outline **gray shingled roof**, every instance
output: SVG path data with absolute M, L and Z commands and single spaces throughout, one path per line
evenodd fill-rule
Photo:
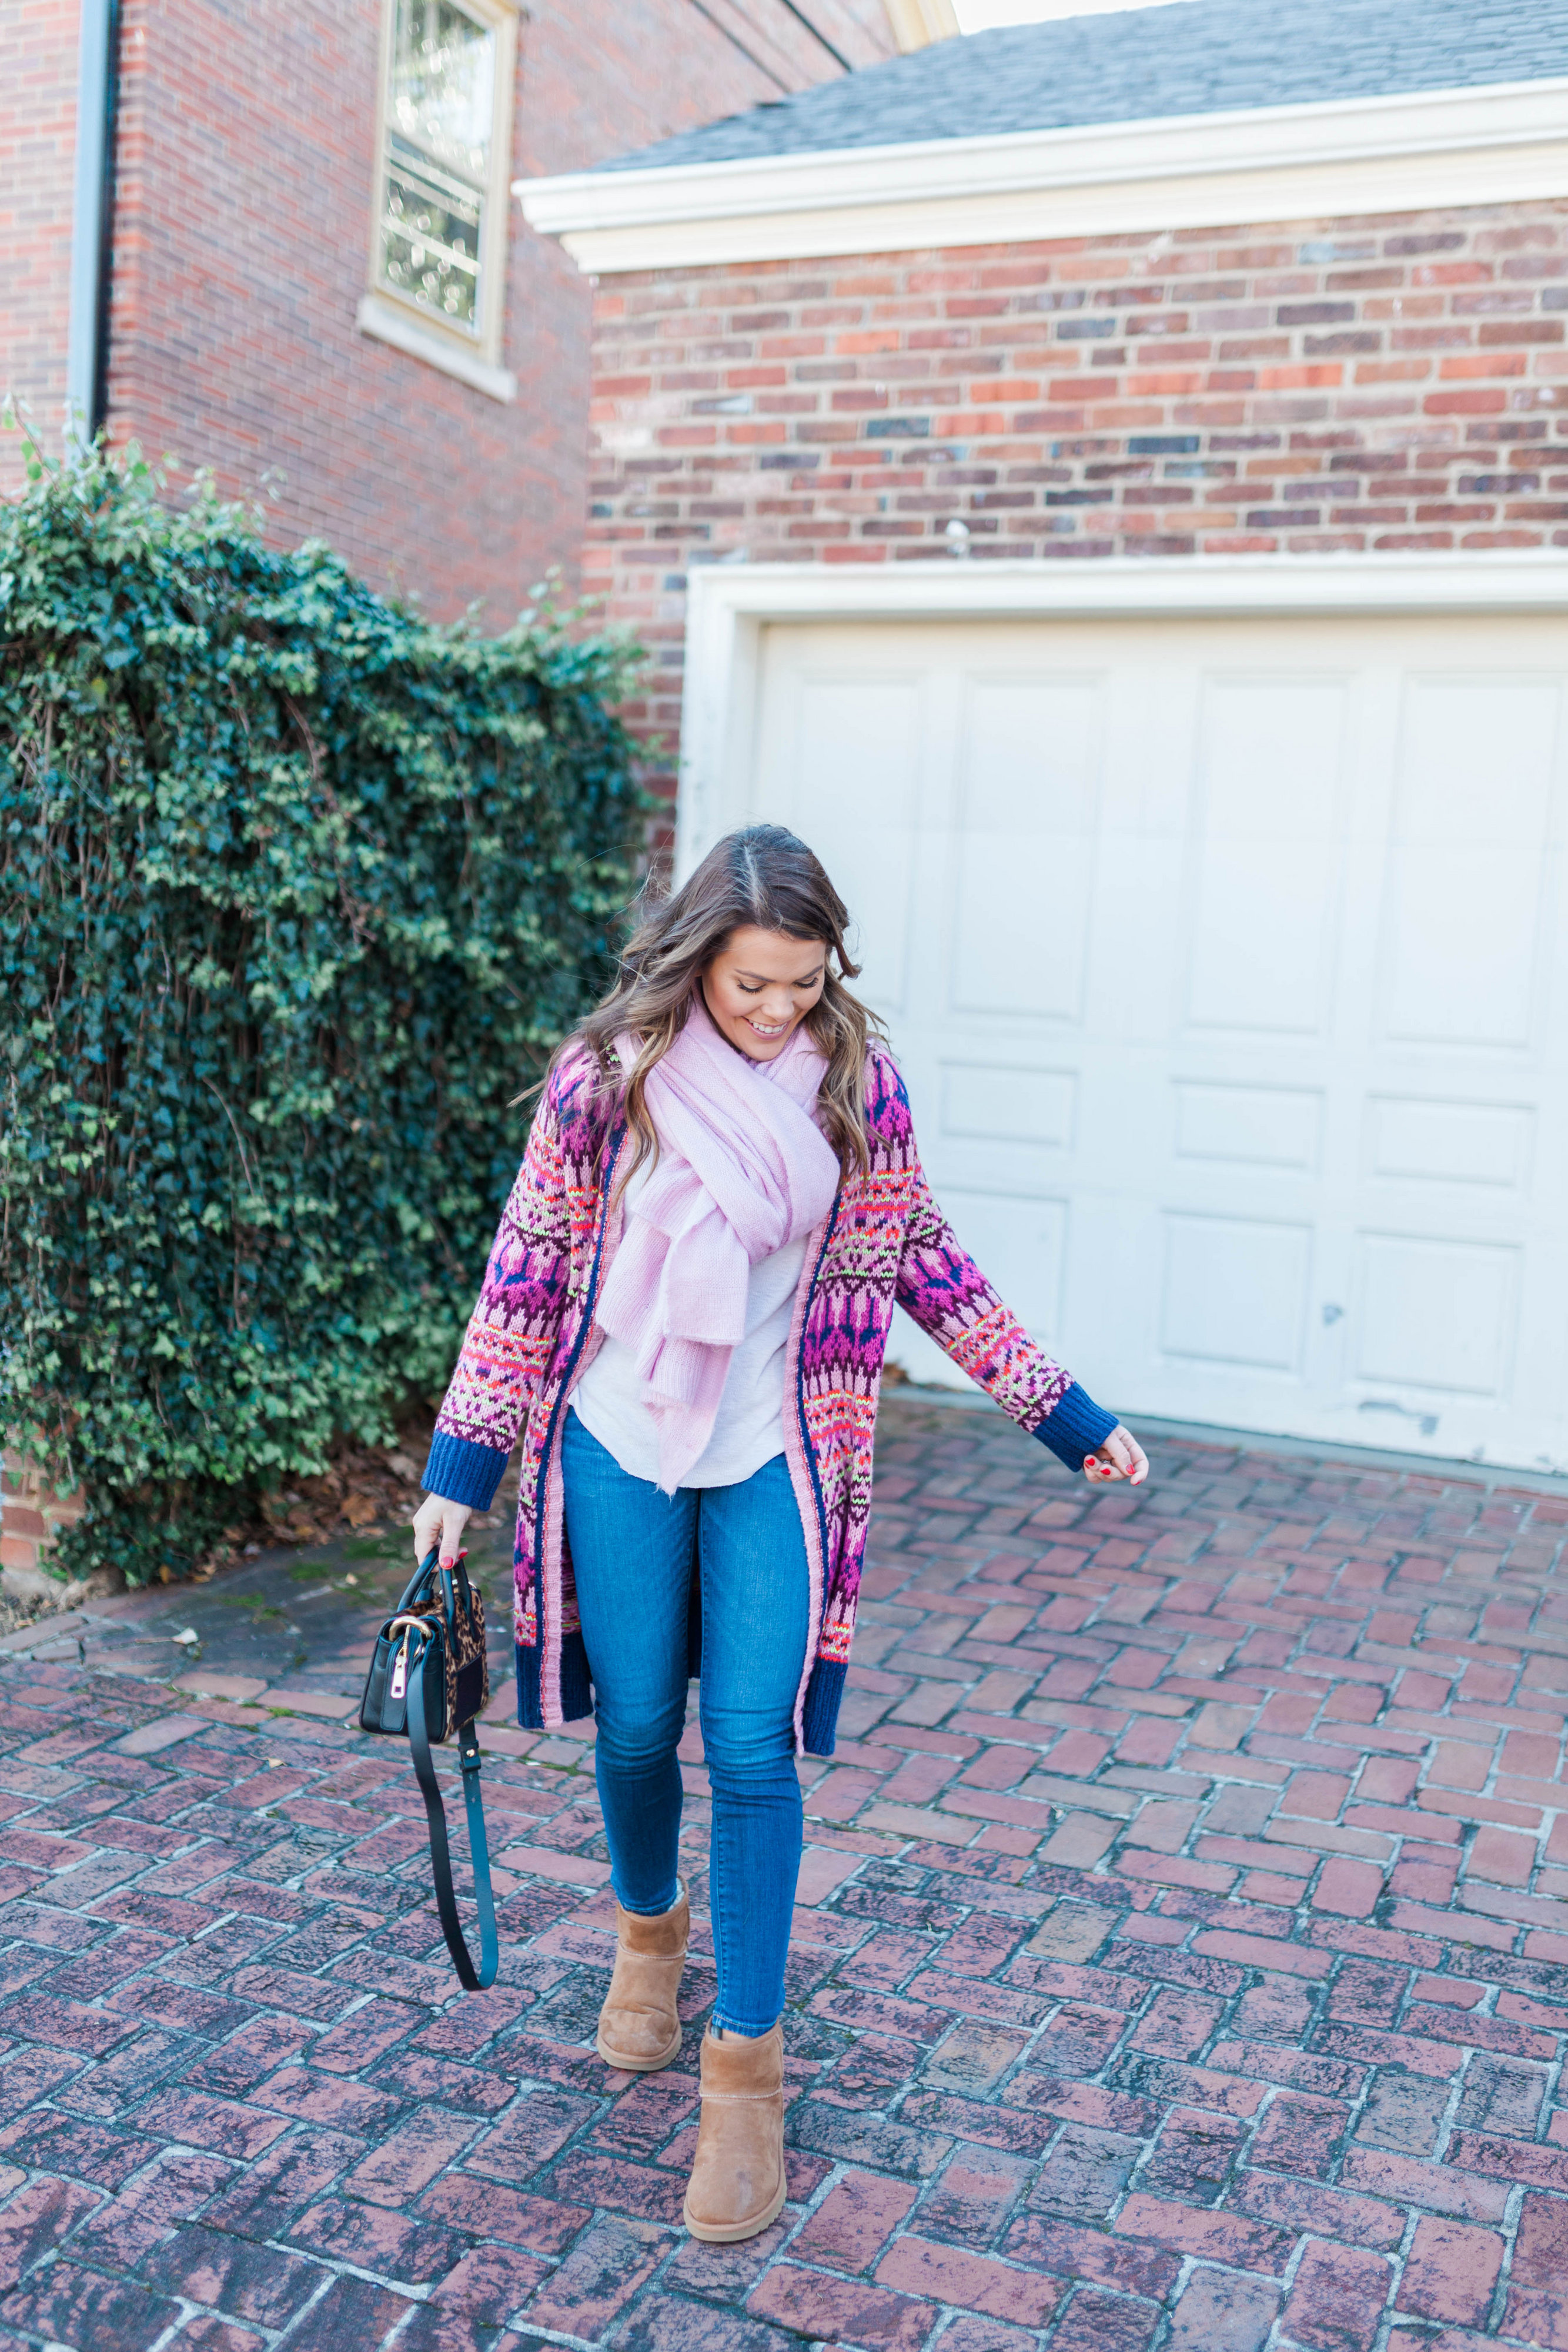
M 650 168 L 1385 95 L 1568 75 L 1568 0 L 1174 0 L 1172 5 L 995 30 L 932 46 L 615 159 L 601 169 Z

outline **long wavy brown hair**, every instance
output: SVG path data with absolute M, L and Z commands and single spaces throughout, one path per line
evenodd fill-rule
M 603 1082 L 618 1092 L 636 1149 L 616 1187 L 658 1154 L 658 1140 L 645 1100 L 648 1076 L 673 1044 L 690 1013 L 703 972 L 738 928 L 752 926 L 825 946 L 828 966 L 822 993 L 803 1024 L 827 1059 L 818 1097 L 818 1118 L 845 1174 L 869 1167 L 864 1113 L 864 1072 L 869 1038 L 883 1034 L 880 1022 L 846 985 L 861 971 L 846 949 L 849 912 L 818 858 L 793 833 L 779 825 L 758 824 L 733 832 L 716 844 L 685 882 L 669 895 L 645 895 L 622 955 L 615 985 L 576 1034 L 596 1056 Z M 642 1042 L 629 1073 L 612 1053 L 614 1040 L 629 1032 Z

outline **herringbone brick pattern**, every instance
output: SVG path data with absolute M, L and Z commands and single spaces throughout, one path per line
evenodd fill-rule
M 997 1417 L 894 1398 L 885 1412 L 868 1593 L 840 1755 L 806 1769 L 809 1829 L 788 2016 L 792 2199 L 775 2228 L 746 2248 L 700 2248 L 678 2226 L 712 1963 L 703 1945 L 686 1979 L 687 2045 L 664 2076 L 612 2075 L 591 2050 L 611 1949 L 607 1870 L 585 1739 L 492 1731 L 486 1780 L 505 1895 L 503 1983 L 487 1997 L 458 1997 L 434 1933 L 417 1797 L 403 1757 L 343 1726 L 297 1671 L 250 1707 L 177 1695 L 149 1677 L 159 1625 L 146 1618 L 115 1676 L 67 1657 L 8 1666 L 1 1691 L 0 2352 L 16 2347 L 525 2347 L 542 2342 L 655 2352 L 920 2351 L 1476 2352 L 1484 2339 L 1568 2349 L 1568 2112 L 1554 2097 L 1568 2008 L 1568 1831 L 1557 1821 L 1568 1675 L 1567 1500 L 1458 1477 L 1164 1440 L 1147 1489 L 1087 1496 Z M 692 1764 L 688 1825 L 694 1898 L 703 1905 L 703 1774 Z

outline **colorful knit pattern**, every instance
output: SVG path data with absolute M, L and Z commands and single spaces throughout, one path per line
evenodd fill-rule
M 480 1296 L 442 1409 L 438 1428 L 468 1443 L 510 1451 L 559 1336 L 570 1234 L 563 1162 L 556 1124 L 538 1118 L 534 1122 L 525 1157 L 500 1222 Z
M 866 1108 L 871 1171 L 844 1179 L 830 1218 L 807 1246 L 815 1273 L 786 1379 L 786 1435 L 799 1400 L 810 1485 L 819 1506 L 807 1546 L 821 1572 L 821 1604 L 811 1688 L 804 1699 L 805 1735 L 815 1752 L 831 1753 L 833 1717 L 850 1652 L 871 1506 L 873 1432 L 883 1359 L 895 1301 L 1026 1431 L 1046 1432 L 1064 1459 L 1102 1441 L 1114 1424 L 1024 1332 L 958 1242 L 933 1199 L 918 1159 L 905 1090 L 890 1055 L 873 1046 L 867 1062 Z M 487 1502 L 511 1449 L 521 1437 L 514 1622 L 523 1721 L 549 1727 L 589 1709 L 589 1685 L 559 1496 L 559 1425 L 613 1241 L 605 1181 L 623 1140 L 613 1094 L 602 1087 L 585 1051 L 558 1065 L 537 1118 L 437 1428 L 427 1486 Z

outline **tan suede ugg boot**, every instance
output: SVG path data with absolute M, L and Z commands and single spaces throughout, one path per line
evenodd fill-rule
M 683 1884 L 675 1904 L 664 1915 L 646 1916 L 629 1913 L 617 1903 L 617 1955 L 611 1985 L 601 2012 L 597 2040 L 598 2053 L 610 2066 L 625 2071 L 649 2072 L 664 2068 L 677 2053 L 682 2041 L 677 1996 L 688 1943 L 689 1910 L 686 1891 Z
M 701 2115 L 696 2151 L 683 2214 L 690 2234 L 705 2242 L 726 2243 L 746 2240 L 763 2231 L 779 2214 L 786 2197 L 783 2133 L 782 2031 L 778 2024 L 757 2039 L 707 2031 L 701 2045 Z

